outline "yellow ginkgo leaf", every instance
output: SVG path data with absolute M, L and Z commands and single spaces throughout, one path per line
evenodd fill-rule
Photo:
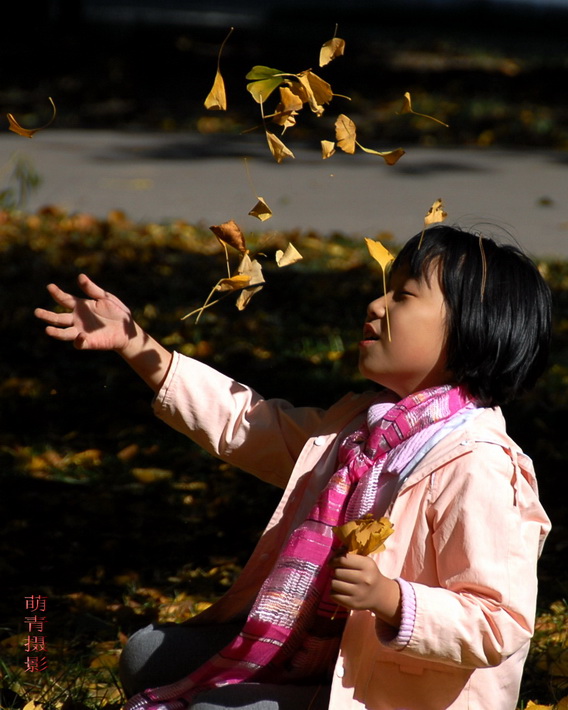
M 365 241 L 370 254 L 375 261 L 377 261 L 383 270 L 386 270 L 390 263 L 394 260 L 394 256 L 389 251 L 381 242 L 365 238 Z
M 333 97 L 333 93 L 330 84 L 319 77 L 309 70 L 307 70 L 295 75 L 306 92 L 310 109 L 319 116 L 323 115 L 324 109 L 323 105 L 330 102 Z
M 349 117 L 344 114 L 340 114 L 336 120 L 335 125 L 335 130 L 337 145 L 343 151 L 351 154 L 355 153 L 356 145 L 356 127 L 354 122 Z
M 224 82 L 220 70 L 220 62 L 221 54 L 226 43 L 235 28 L 231 27 L 219 50 L 217 61 L 217 70 L 212 89 L 204 101 L 205 108 L 209 110 L 227 110 L 227 102 Z
M 227 102 L 224 81 L 218 68 L 215 78 L 213 86 L 204 103 L 205 108 L 209 110 L 221 110 L 225 111 L 227 108 Z
M 387 292 L 386 274 L 389 266 L 394 260 L 393 256 L 381 243 L 381 242 L 365 238 L 368 250 L 373 259 L 377 261 L 381 267 L 382 273 L 383 288 L 385 295 Z M 389 341 L 391 341 L 390 320 L 389 316 L 388 301 L 385 306 L 385 313 L 387 329 L 387 336 Z
M 427 213 L 424 218 L 424 224 L 429 225 L 441 222 L 447 218 L 447 214 L 443 208 L 443 203 L 442 199 L 437 199 L 432 205 L 429 209 Z
M 247 249 L 244 235 L 237 223 L 233 220 L 230 220 L 222 224 L 211 226 L 210 229 L 219 240 L 232 247 L 243 254 L 247 252 Z
M 285 251 L 277 250 L 275 257 L 276 262 L 279 267 L 283 267 L 297 262 L 303 259 L 303 257 L 293 244 L 289 243 Z
M 266 137 L 271 152 L 277 162 L 281 163 L 286 157 L 295 158 L 293 153 L 277 136 L 266 130 Z
M 340 540 L 349 552 L 361 555 L 366 555 L 383 550 L 385 541 L 394 533 L 394 527 L 388 518 L 382 517 L 376 521 L 370 513 L 364 517 L 333 528 L 333 532 Z
M 420 248 L 422 244 L 425 232 L 427 226 L 444 221 L 448 215 L 443 208 L 443 204 L 442 199 L 437 199 L 429 209 L 424 218 L 424 227 L 419 241 L 418 248 Z M 483 294 L 483 287 L 482 292 Z
M 335 150 L 335 141 L 322 140 L 321 143 L 322 159 L 327 159 L 334 155 L 336 151 Z
M 288 75 L 279 70 L 264 66 L 256 65 L 247 74 L 245 78 L 251 80 L 247 85 L 247 89 L 257 103 L 263 103 L 269 97 L 271 93 L 283 83 Z
M 334 37 L 322 45 L 319 58 L 319 66 L 322 67 L 326 65 L 334 59 L 340 56 L 344 55 L 345 47 L 345 40 L 337 37 Z
M 431 120 L 444 126 L 449 127 L 446 123 L 434 117 L 414 111 L 412 108 L 412 104 L 411 95 L 409 92 L 405 92 L 403 99 L 403 103 L 401 108 L 399 112 L 401 114 L 409 113 L 424 118 Z
M 257 197 L 257 202 L 255 206 L 249 211 L 248 215 L 255 217 L 261 221 L 265 221 L 271 218 L 273 213 L 267 204 L 262 197 Z
M 215 290 L 220 292 L 240 290 L 247 287 L 250 283 L 251 278 L 249 274 L 239 273 L 233 276 L 221 279 L 215 287 Z
M 56 108 L 53 99 L 49 96 L 49 100 L 52 106 L 53 112 L 51 119 L 43 126 L 33 129 L 26 129 L 20 125 L 11 113 L 7 114 L 9 125 L 9 130 L 10 130 L 24 137 L 32 138 L 34 134 L 46 128 L 52 124 L 56 116 Z
M 371 149 L 366 148 L 356 141 L 356 144 L 360 149 L 369 154 L 377 155 L 383 158 L 387 165 L 395 165 L 398 161 L 405 153 L 404 149 L 400 148 L 388 151 L 378 151 Z
M 280 92 L 280 101 L 275 112 L 271 117 L 273 121 L 279 125 L 283 126 L 284 130 L 296 124 L 296 115 L 303 107 L 303 100 L 287 86 L 281 86 L 279 90 Z
M 238 274 L 244 276 L 248 277 L 249 281 L 248 285 L 241 292 L 237 301 L 236 305 L 239 310 L 243 310 L 248 304 L 254 294 L 263 288 L 264 282 L 261 265 L 256 259 L 252 260 L 248 254 L 245 253 L 238 268 Z

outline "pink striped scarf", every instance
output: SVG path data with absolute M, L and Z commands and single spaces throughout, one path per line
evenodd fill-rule
M 415 393 L 390 406 L 380 419 L 348 436 L 340 447 L 338 459 L 339 467 L 322 491 L 305 521 L 292 533 L 272 571 L 263 584 L 242 630 L 234 640 L 206 663 L 185 678 L 167 686 L 146 690 L 128 701 L 125 710 L 180 710 L 187 707 L 198 694 L 218 686 L 249 681 L 278 683 L 299 682 L 302 678 L 319 679 L 333 665 L 348 612 L 330 599 L 331 570 L 328 563 L 339 545 L 332 532 L 332 526 L 344 524 L 347 510 L 358 517 L 372 509 L 353 511 L 350 499 L 363 475 L 381 464 L 389 453 L 432 425 L 442 424 L 470 404 L 471 400 L 463 388 L 446 385 Z M 368 501 L 373 498 L 367 494 L 363 497 Z

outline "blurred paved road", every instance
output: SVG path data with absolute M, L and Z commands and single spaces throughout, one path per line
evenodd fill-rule
M 288 143 L 297 157 L 278 165 L 272 160 L 262 136 L 202 136 L 198 135 L 45 130 L 30 140 L 8 133 L 0 134 L 0 187 L 5 187 L 15 153 L 29 158 L 44 181 L 27 206 L 30 211 L 51 203 L 72 211 L 104 216 L 112 209 L 120 209 L 136 221 L 164 221 L 178 218 L 208 226 L 234 218 L 245 231 L 271 229 L 313 229 L 326 235 L 334 230 L 358 237 L 390 232 L 398 243 L 421 230 L 423 215 L 435 199 L 441 197 L 449 214 L 448 221 L 468 226 L 488 224 L 507 232 L 533 255 L 568 257 L 568 153 L 548 151 L 527 151 L 428 149 L 412 147 L 395 167 L 387 167 L 380 158 L 364 154 L 352 156 L 338 154 L 323 162 L 317 149 L 297 148 L 292 139 Z M 263 197 L 274 211 L 274 217 L 263 224 L 246 215 L 256 201 L 255 194 Z M 247 177 L 243 156 L 247 156 L 252 185 Z

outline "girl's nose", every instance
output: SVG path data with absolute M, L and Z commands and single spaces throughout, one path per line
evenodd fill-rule
M 370 302 L 367 308 L 367 320 L 370 321 L 375 319 L 379 319 L 384 317 L 386 309 L 386 296 L 384 295 Z

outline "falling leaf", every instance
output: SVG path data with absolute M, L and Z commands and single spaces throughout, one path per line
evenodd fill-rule
M 337 145 L 341 150 L 350 154 L 355 153 L 356 145 L 356 127 L 354 122 L 344 114 L 340 114 L 336 120 L 335 125 L 335 130 Z
M 8 122 L 9 120 L 9 130 L 10 130 L 24 137 L 32 138 L 35 133 L 46 128 L 52 124 L 56 116 L 56 108 L 53 99 L 49 96 L 49 100 L 52 106 L 53 112 L 51 119 L 43 126 L 33 129 L 28 129 L 24 128 L 19 124 L 11 113 L 7 114 Z
M 285 251 L 277 250 L 275 257 L 278 267 L 283 267 L 297 262 L 304 258 L 294 246 L 293 244 L 289 243 Z
M 230 220 L 220 225 L 211 226 L 210 229 L 220 241 L 234 248 L 238 251 L 244 254 L 247 252 L 245 238 L 240 228 L 234 220 Z
M 261 221 L 265 221 L 271 218 L 273 213 L 265 201 L 262 197 L 257 197 L 258 201 L 251 211 L 249 211 L 249 215 L 257 218 Z
M 217 60 L 217 70 L 212 89 L 204 101 L 205 108 L 211 110 L 221 110 L 225 111 L 227 108 L 227 102 L 224 81 L 220 71 L 220 62 L 221 54 L 226 43 L 232 33 L 234 28 L 231 27 L 220 48 Z
M 394 261 L 394 257 L 387 248 L 383 246 L 381 242 L 365 238 L 366 243 L 370 254 L 380 265 L 383 271 L 387 269 L 390 263 Z
M 440 124 L 446 127 L 450 127 L 447 124 L 436 118 L 428 115 L 416 112 L 412 109 L 411 96 L 409 92 L 405 92 L 403 100 L 403 104 L 399 113 L 402 114 L 408 113 L 428 119 Z
M 428 211 L 424 218 L 424 225 L 430 225 L 436 223 L 442 222 L 447 218 L 447 214 L 443 208 L 443 203 L 442 199 L 437 199 L 432 205 Z
M 350 154 L 354 154 L 357 146 L 366 153 L 381 156 L 388 165 L 394 165 L 406 152 L 401 148 L 388 151 L 378 151 L 364 147 L 357 140 L 355 123 L 349 117 L 344 114 L 340 114 L 335 123 L 335 131 L 337 142 L 337 146 L 345 152 Z M 322 151 L 323 149 L 323 140 L 322 142 Z
M 255 65 L 247 74 L 245 78 L 251 80 L 247 85 L 247 89 L 257 103 L 263 103 L 269 97 L 271 93 L 283 83 L 288 75 L 279 70 L 260 65 Z
M 251 278 L 249 274 L 237 274 L 231 277 L 225 278 L 220 280 L 215 287 L 215 290 L 220 292 L 240 290 L 247 287 L 250 283 Z
M 419 241 L 418 248 L 421 247 L 426 227 L 429 225 L 441 222 L 446 219 L 447 215 L 443 208 L 443 203 L 441 198 L 434 202 L 424 217 L 424 227 Z
M 349 552 L 361 555 L 366 555 L 383 550 L 386 539 L 394 532 L 394 527 L 388 518 L 382 516 L 379 520 L 375 520 L 371 514 L 367 514 L 363 518 L 352 521 L 340 526 L 333 527 L 333 531 Z
M 336 153 L 335 149 L 335 141 L 321 140 L 322 159 L 327 159 Z
M 292 151 L 286 147 L 284 143 L 279 138 L 269 131 L 265 131 L 268 144 L 271 152 L 278 163 L 280 163 L 287 157 L 295 158 L 295 157 Z
M 261 265 L 256 259 L 252 260 L 248 254 L 245 253 L 238 268 L 238 274 L 249 277 L 250 286 L 243 289 L 236 303 L 238 309 L 243 310 L 248 304 L 254 294 L 263 288 L 264 282 Z
M 319 66 L 322 67 L 326 65 L 334 59 L 344 55 L 345 47 L 345 40 L 337 37 L 334 37 L 323 44 L 320 51 Z
M 227 110 L 227 104 L 224 80 L 218 68 L 217 70 L 213 86 L 204 103 L 205 108 L 209 110 L 220 110 L 224 111 Z
M 306 92 L 311 110 L 320 117 L 324 111 L 323 104 L 329 103 L 333 97 L 333 93 L 330 84 L 308 70 L 295 75 Z
M 365 239 L 370 255 L 378 262 L 381 267 L 382 272 L 383 288 L 385 294 L 387 293 L 386 274 L 388 267 L 394 260 L 393 256 L 380 242 L 365 238 Z M 390 321 L 389 314 L 388 303 L 386 303 L 385 310 L 387 329 L 387 336 L 390 343 L 391 340 Z
M 281 86 L 279 90 L 280 94 L 280 101 L 275 112 L 271 117 L 273 121 L 279 125 L 283 126 L 284 130 L 296 124 L 296 115 L 303 107 L 303 100 L 287 86 Z
M 404 149 L 400 148 L 388 151 L 378 151 L 371 149 L 366 148 L 358 142 L 355 143 L 360 149 L 369 154 L 373 154 L 382 157 L 387 164 L 392 166 L 398 162 L 398 161 L 405 153 Z

